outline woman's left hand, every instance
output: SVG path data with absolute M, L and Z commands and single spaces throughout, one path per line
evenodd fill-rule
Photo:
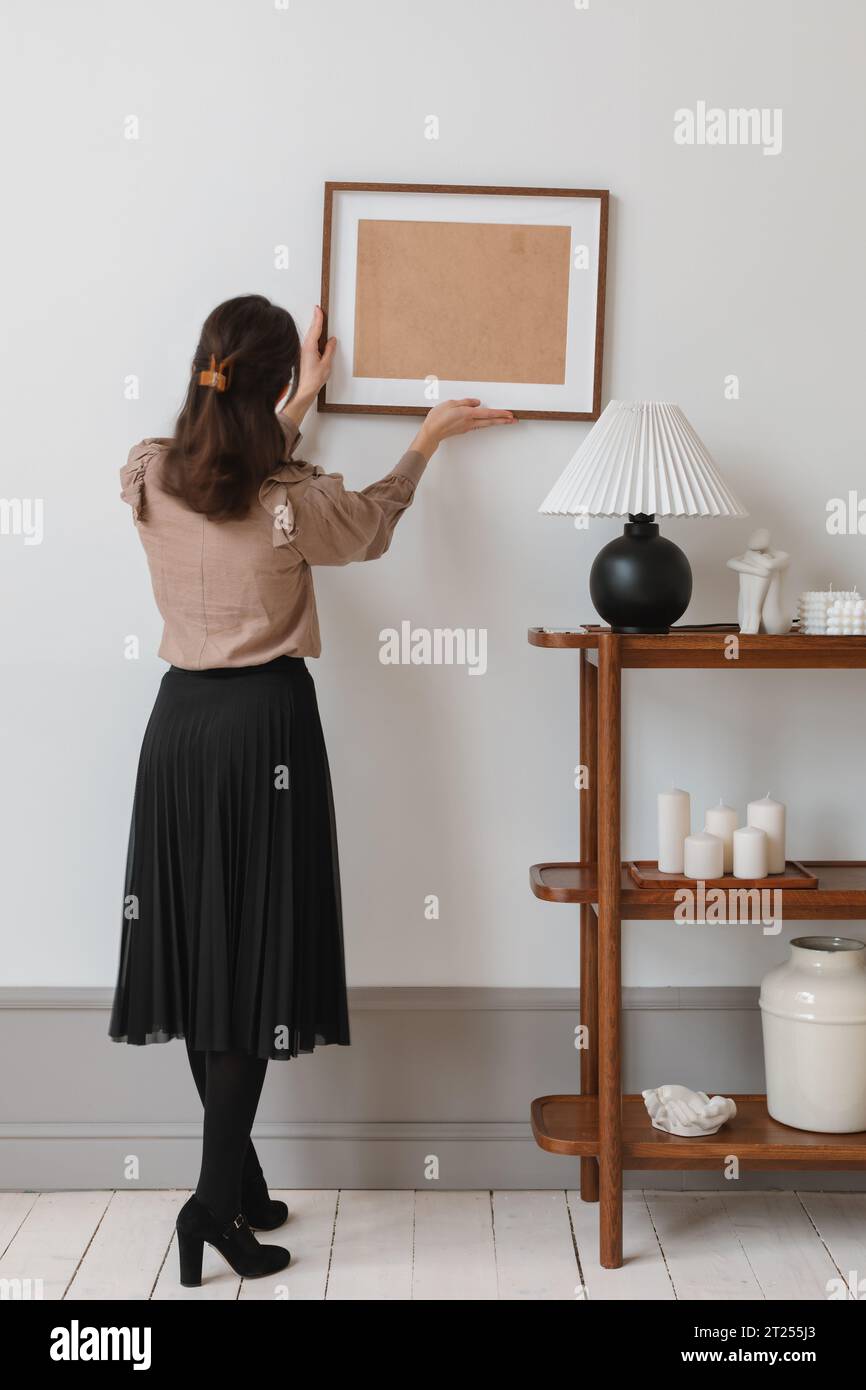
M 301 344 L 298 375 L 298 388 L 282 413 L 299 424 L 329 377 L 338 340 L 334 337 L 327 340 L 323 351 L 319 353 L 319 343 L 323 326 L 323 310 L 317 305 L 307 332 Z

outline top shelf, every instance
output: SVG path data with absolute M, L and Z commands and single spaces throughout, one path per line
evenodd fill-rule
M 648 635 L 620 634 L 618 638 L 622 668 L 803 669 L 866 669 L 866 636 L 806 636 L 795 628 L 785 635 L 741 635 L 736 623 L 715 625 L 674 627 L 669 633 Z M 572 629 L 530 628 L 528 634 L 530 644 L 545 648 L 598 650 L 599 636 L 611 632 L 606 626 L 587 624 Z M 730 637 L 737 637 L 737 655 L 732 655 Z

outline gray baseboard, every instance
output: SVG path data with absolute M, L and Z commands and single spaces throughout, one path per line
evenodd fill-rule
M 577 1090 L 578 1060 L 573 1044 L 579 992 L 565 989 L 357 988 L 350 992 L 353 1045 L 270 1065 L 254 1134 L 271 1185 L 288 1187 L 408 1188 L 428 1186 L 431 1157 L 438 1160 L 437 1185 L 446 1188 L 562 1188 L 577 1183 L 577 1161 L 544 1153 L 533 1143 L 528 1122 L 528 1104 L 535 1095 Z M 28 1190 L 189 1187 L 199 1167 L 200 1109 L 181 1041 L 140 1048 L 111 1043 L 107 1036 L 110 989 L 48 989 L 0 989 L 0 1047 L 5 1064 L 0 1130 L 0 1188 Z M 719 1092 L 762 1091 L 764 1084 L 756 988 L 628 988 L 624 993 L 624 1088 L 632 1092 L 670 1080 Z M 738 1186 L 864 1190 L 866 1174 L 745 1174 Z M 720 1173 L 632 1173 L 629 1186 L 730 1188 Z

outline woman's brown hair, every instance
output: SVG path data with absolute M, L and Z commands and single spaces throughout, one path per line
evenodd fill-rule
M 276 403 L 291 381 L 293 392 L 297 387 L 300 341 L 292 315 L 260 295 L 247 295 L 228 300 L 214 309 L 205 321 L 193 361 L 191 381 L 164 464 L 163 483 L 165 490 L 214 522 L 245 516 L 262 481 L 278 467 L 283 458 L 284 437 L 275 413 Z M 202 372 L 207 379 L 214 362 L 220 366 L 219 388 L 199 383 Z

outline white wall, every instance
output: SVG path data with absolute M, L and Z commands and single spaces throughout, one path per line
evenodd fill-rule
M 863 479 L 864 167 L 863 71 L 866 9 L 858 0 L 592 0 L 582 13 L 568 0 L 436 0 L 291 0 L 285 13 L 266 0 L 151 0 L 146 4 L 8 0 L 3 9 L 5 175 L 3 496 L 45 498 L 44 544 L 2 536 L 2 983 L 112 984 L 129 811 L 139 740 L 164 667 L 143 554 L 118 493 L 117 472 L 132 441 L 170 430 L 201 319 L 218 300 L 255 289 L 276 298 L 304 320 L 319 294 L 322 182 L 331 179 L 609 187 L 613 195 L 604 396 L 673 398 L 685 409 L 754 521 L 669 524 L 696 570 L 692 621 L 730 618 L 735 609 L 735 581 L 722 565 L 760 521 L 794 557 L 790 589 L 866 581 L 864 539 L 827 536 L 824 504 Z M 325 655 L 314 667 L 338 796 L 350 980 L 356 984 L 566 985 L 576 980 L 576 912 L 535 902 L 526 886 L 529 863 L 576 856 L 576 658 L 529 648 L 526 627 L 590 620 L 587 567 L 616 524 L 595 521 L 587 535 L 535 511 L 589 426 L 530 421 L 443 447 L 385 561 L 318 577 Z M 806 856 L 866 857 L 861 766 L 864 683 L 859 674 L 629 673 L 626 678 L 624 850 L 652 855 L 655 790 L 671 782 L 690 787 L 698 804 L 772 793 L 790 803 L 790 849 Z M 751 930 L 644 925 L 627 928 L 626 983 L 754 983 L 783 948 Z M 360 486 L 388 471 L 415 427 L 396 418 L 310 418 L 306 454 Z M 407 618 L 419 625 L 488 628 L 489 672 L 380 666 L 377 633 Z M 673 110 L 698 102 L 783 109 L 783 151 L 675 146 Z M 142 638 L 142 659 L 125 661 L 121 643 L 130 632 Z M 424 921 L 423 897 L 440 895 L 441 920 Z M 291 245 L 291 269 L 273 269 L 275 244 Z M 141 377 L 141 400 L 123 398 L 128 373 Z M 741 378 L 739 402 L 722 394 L 727 373 Z M 122 138 L 127 115 L 140 117 L 141 139 Z M 423 138 L 429 113 L 442 122 L 438 143 Z

